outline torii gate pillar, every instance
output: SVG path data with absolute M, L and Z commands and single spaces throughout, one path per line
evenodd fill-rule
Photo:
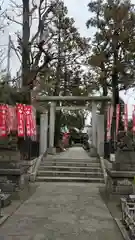
M 45 153 L 47 150 L 47 141 L 48 125 L 48 111 L 43 111 L 45 112 L 41 114 L 40 119 L 40 155 Z
M 51 154 L 55 154 L 56 150 L 54 147 L 54 143 L 55 129 L 55 116 L 56 106 L 56 102 L 51 102 L 50 107 L 50 119 L 49 123 L 50 121 L 49 126 L 49 147 L 48 152 Z
M 104 157 L 104 115 L 99 115 L 101 114 L 97 115 L 97 153 L 100 155 L 98 156 Z
M 93 147 L 97 148 L 97 117 L 96 113 L 97 109 L 97 103 L 93 101 L 92 104 L 92 143 Z

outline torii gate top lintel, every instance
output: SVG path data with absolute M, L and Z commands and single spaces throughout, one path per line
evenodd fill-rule
M 106 101 L 110 102 L 112 99 L 112 97 L 108 96 L 39 96 L 35 99 L 39 102 L 50 102 L 65 101 L 86 101 L 99 102 Z

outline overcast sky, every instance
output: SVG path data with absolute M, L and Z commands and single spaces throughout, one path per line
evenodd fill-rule
M 70 16 L 74 18 L 76 22 L 76 26 L 77 26 L 81 34 L 82 35 L 90 37 L 93 32 L 93 30 L 88 30 L 86 27 L 86 23 L 87 21 L 90 17 L 90 13 L 88 12 L 88 8 L 87 6 L 89 2 L 89 0 L 64 0 L 65 3 L 68 8 L 69 13 L 69 17 Z
M 91 37 L 92 37 L 93 33 L 94 33 L 94 29 L 87 29 L 86 26 L 86 22 L 90 17 L 90 13 L 88 12 L 88 8 L 87 6 L 89 2 L 89 0 L 64 0 L 65 4 L 68 8 L 69 16 L 73 17 L 75 19 L 75 23 L 82 36 Z M 15 37 L 14 32 L 16 31 L 17 27 L 15 26 L 13 27 L 11 27 L 6 30 L 3 36 L 0 40 L 0 44 L 4 44 L 3 48 L 5 49 L 5 52 L 7 52 L 8 36 L 9 32 L 11 34 L 13 41 L 15 41 Z M 121 92 L 120 95 L 124 100 L 124 101 L 130 105 L 130 114 L 131 116 L 132 109 L 132 105 L 135 104 L 134 96 L 135 96 L 134 92 L 131 90 L 125 94 L 124 92 Z M 19 67 L 19 62 L 14 52 L 12 50 L 11 55 L 11 71 L 15 74 L 16 71 Z M 4 7 L 8 6 L 9 0 L 5 0 L 4 3 Z M 131 1 L 135 4 L 135 0 Z M 18 3 L 20 0 L 15 1 Z

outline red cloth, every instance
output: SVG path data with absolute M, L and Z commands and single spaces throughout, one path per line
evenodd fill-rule
M 69 133 L 64 133 L 63 136 L 63 142 L 65 146 L 69 144 Z

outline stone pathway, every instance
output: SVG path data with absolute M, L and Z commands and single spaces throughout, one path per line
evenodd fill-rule
M 32 197 L 29 198 L 0 228 L 0 240 L 70 240 L 115 240 L 121 240 L 123 239 L 108 210 L 101 198 L 98 189 L 98 185 L 94 184 L 87 184 L 65 183 L 41 183 Z
M 81 147 L 73 147 L 68 150 L 64 152 L 59 155 L 59 158 L 68 159 L 66 158 L 71 159 L 87 159 L 89 160 L 90 158 L 85 150 Z
M 106 206 L 100 196 L 98 188 L 99 188 L 99 184 L 91 183 L 56 183 L 40 183 L 34 194 L 26 201 L 16 211 L 0 228 L 0 240 L 109 240 L 121 240 L 123 239 Z M 79 147 L 68 149 L 70 150 L 59 155 L 59 158 L 68 159 L 90 159 L 85 151 Z M 57 154 L 56 158 L 58 158 Z
M 74 159 L 79 159 L 77 160 L 82 159 L 86 159 L 90 160 L 90 158 L 85 150 L 81 147 L 73 147 L 68 150 L 59 154 L 53 155 L 48 155 L 47 159 L 48 158 L 53 159 L 58 159 L 59 156 L 59 159 L 71 159 L 69 160 Z

